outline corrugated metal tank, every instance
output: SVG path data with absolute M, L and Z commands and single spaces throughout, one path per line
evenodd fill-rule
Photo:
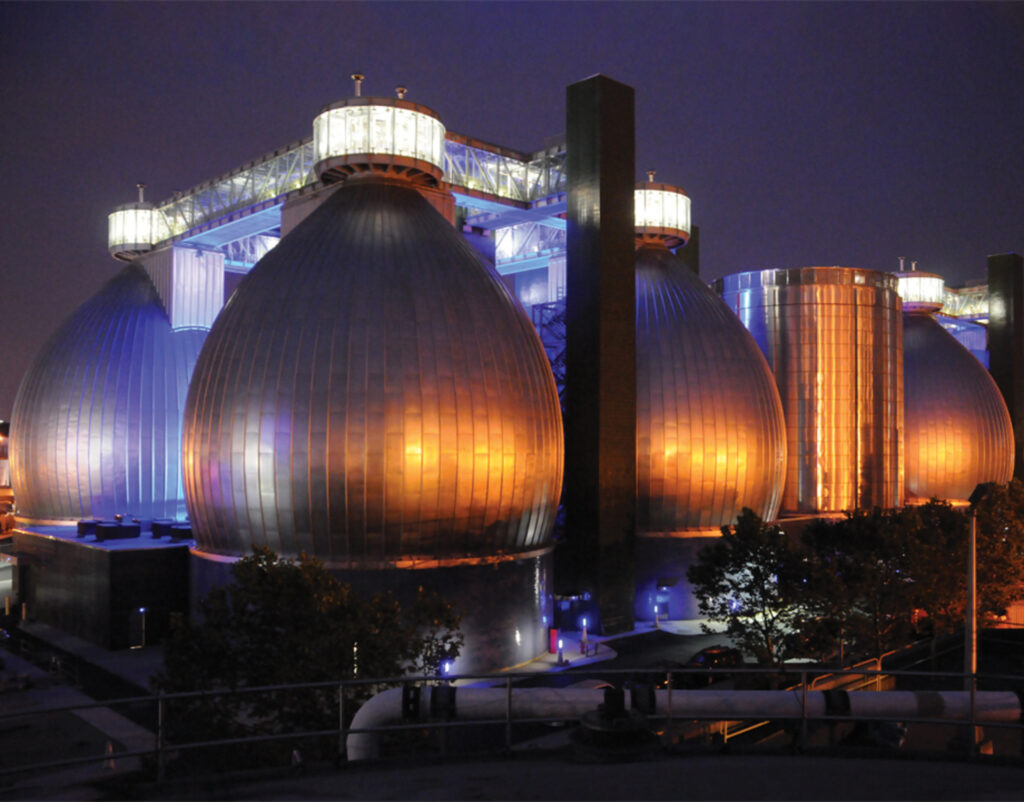
M 734 522 L 743 507 L 749 507 L 766 520 L 773 520 L 779 508 L 785 475 L 786 443 L 782 406 L 772 373 L 752 336 L 721 299 L 664 246 L 646 244 L 638 249 L 636 263 L 637 321 L 637 395 L 638 529 L 642 532 L 673 532 L 696 528 L 716 528 Z
M 110 517 L 119 513 L 147 517 L 177 517 L 185 512 L 180 477 L 181 420 L 189 377 L 206 332 L 199 330 L 173 332 L 154 285 L 140 266 L 128 265 L 76 311 L 46 343 L 22 380 L 13 410 L 11 430 L 11 471 L 20 517 L 36 520 L 73 520 L 89 516 Z
M 754 336 L 775 375 L 784 410 L 788 440 L 787 475 L 781 509 L 783 513 L 802 514 L 897 506 L 903 499 L 903 384 L 901 306 L 894 276 L 876 271 L 842 267 L 812 267 L 739 273 L 716 280 L 716 288 Z
M 905 458 L 906 496 L 908 501 L 925 501 L 931 498 L 966 501 L 977 485 L 984 482 L 1007 483 L 1013 475 L 1014 439 L 1009 413 L 999 390 L 989 373 L 968 350 L 931 315 L 942 306 L 942 278 L 933 274 L 907 273 L 898 275 L 904 304 L 903 327 L 906 454 Z M 919 289 L 936 298 L 923 298 Z
M 558 397 L 545 353 L 528 319 L 495 274 L 416 190 L 388 178 L 353 177 L 268 253 L 241 283 L 215 324 L 199 359 L 189 393 L 184 438 L 186 492 L 198 547 L 206 553 L 229 556 L 248 553 L 252 544 L 266 545 L 283 555 L 314 554 L 333 566 L 361 568 L 527 552 L 548 545 L 561 486 L 562 436 Z

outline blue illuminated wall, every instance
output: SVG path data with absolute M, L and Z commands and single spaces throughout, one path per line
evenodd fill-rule
M 986 369 L 989 367 L 989 355 L 987 343 L 987 328 L 983 325 L 966 320 L 939 315 L 936 315 L 936 320 L 966 348 L 971 352 Z
M 65 520 L 121 514 L 145 517 L 180 517 L 185 511 L 180 465 L 181 418 L 190 374 L 207 331 L 198 328 L 174 332 L 155 287 L 143 268 L 130 264 L 80 307 L 45 344 L 22 381 L 13 410 L 10 456 L 12 480 L 21 518 L 40 520 Z

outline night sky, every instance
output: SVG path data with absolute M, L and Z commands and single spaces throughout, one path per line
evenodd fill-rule
M 365 72 L 364 94 L 390 94 L 397 83 L 409 86 L 409 98 L 434 108 L 451 131 L 531 152 L 563 132 L 565 85 L 599 72 L 636 88 L 637 179 L 655 167 L 658 180 L 681 185 L 693 200 L 693 221 L 701 227 L 702 276 L 707 280 L 739 270 L 827 264 L 893 270 L 901 254 L 955 283 L 984 276 L 986 254 L 1024 250 L 1024 4 L 541 3 L 147 3 L 0 3 L 0 196 L 2 200 L 0 418 L 9 418 L 18 384 L 35 353 L 60 322 L 120 268 L 106 249 L 107 215 L 115 206 L 135 200 L 137 181 L 148 183 L 147 199 L 157 202 L 309 134 L 320 106 L 351 94 L 350 72 Z

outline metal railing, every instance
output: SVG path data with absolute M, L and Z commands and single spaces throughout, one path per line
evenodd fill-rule
M 26 765 L 0 767 L 0 776 L 31 775 L 88 764 L 134 757 L 152 759 L 157 782 L 164 780 L 169 754 L 239 745 L 316 738 L 337 738 L 337 760 L 344 760 L 346 739 L 352 733 L 393 733 L 412 730 L 434 730 L 443 733 L 452 728 L 504 726 L 504 749 L 513 749 L 515 724 L 572 724 L 578 720 L 557 716 L 549 718 L 516 718 L 513 714 L 512 696 L 515 683 L 525 679 L 560 676 L 521 672 L 498 675 L 474 674 L 441 679 L 427 676 L 273 685 L 229 690 L 158 694 L 0 713 L 0 724 L 18 718 L 85 711 L 92 709 L 156 705 L 156 725 L 152 746 Z M 302 691 L 333 691 L 337 704 L 337 725 L 330 728 L 262 733 L 208 740 L 180 741 L 168 739 L 169 710 L 176 702 Z M 377 727 L 351 728 L 350 709 L 357 689 L 447 684 L 452 682 L 505 686 L 506 698 L 505 715 L 501 718 L 468 721 L 432 719 Z M 735 680 L 750 675 L 779 677 L 779 669 L 754 668 L 645 670 L 598 668 L 572 671 L 575 679 L 599 678 L 606 683 L 662 682 L 668 692 L 666 714 L 649 716 L 663 727 L 662 736 L 675 743 L 716 734 L 723 743 L 768 727 L 772 721 L 725 721 L 720 718 L 697 717 L 683 709 L 673 708 L 673 686 L 685 674 L 707 678 L 728 674 Z M 878 721 L 877 717 L 842 715 L 815 716 L 808 712 L 807 693 L 823 686 L 868 693 L 884 684 L 923 678 L 930 687 L 939 682 L 962 687 L 968 675 L 960 673 L 897 670 L 881 670 L 879 658 L 839 671 L 822 668 L 787 669 L 785 675 L 798 680 L 780 689 L 801 692 L 801 715 L 776 717 L 780 720 L 795 719 L 800 725 L 793 744 L 803 750 L 808 749 L 810 724 L 826 720 L 830 724 Z M 968 720 L 930 716 L 899 719 L 906 724 L 956 725 L 974 732 L 978 718 L 975 695 L 971 694 Z M 1022 692 L 1024 677 L 1013 675 L 975 675 L 975 680 L 1002 685 Z M 1024 729 L 1021 724 L 986 722 L 985 727 Z M 972 737 L 966 747 L 964 757 L 974 759 L 978 751 Z M 718 722 L 711 728 L 705 722 Z

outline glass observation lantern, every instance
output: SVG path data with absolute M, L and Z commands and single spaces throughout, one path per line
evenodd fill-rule
M 443 175 L 445 128 L 436 113 L 428 107 L 406 100 L 404 87 L 396 87 L 396 98 L 361 96 L 360 89 L 363 76 L 354 73 L 353 79 L 356 83 L 356 96 L 325 106 L 314 120 L 313 145 L 315 168 L 319 177 L 327 183 L 344 179 L 353 173 L 369 171 L 399 174 L 408 180 L 436 185 Z
M 637 238 L 641 241 L 659 241 L 671 248 L 684 244 L 689 240 L 691 225 L 691 201 L 681 188 L 667 184 L 654 182 L 654 170 L 649 170 L 648 175 L 648 182 L 637 185 L 634 192 L 635 224 Z
M 944 278 L 935 274 L 915 271 L 909 272 L 897 273 L 898 283 L 897 291 L 903 302 L 903 308 L 905 312 L 938 312 L 944 304 Z
M 130 261 L 140 254 L 151 250 L 156 243 L 168 237 L 162 216 L 154 206 L 144 200 L 145 184 L 138 184 L 139 194 L 138 202 L 123 205 L 116 208 L 108 217 L 108 249 L 112 256 L 123 261 Z

